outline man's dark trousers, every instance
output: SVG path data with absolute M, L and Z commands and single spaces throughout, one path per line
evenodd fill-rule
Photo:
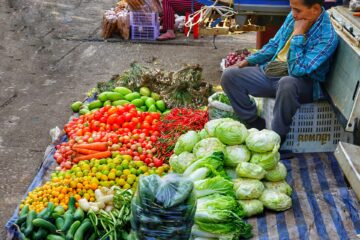
M 287 76 L 276 78 L 270 78 L 266 76 L 261 68 L 257 67 L 247 67 L 241 68 L 235 67 L 231 67 L 224 70 L 221 79 L 221 86 L 229 98 L 233 107 L 239 118 L 247 123 L 250 123 L 257 119 L 257 109 L 255 103 L 251 101 L 249 95 L 256 97 L 275 98 L 275 103 L 273 111 L 273 119 L 271 123 L 271 128 L 281 136 L 285 136 L 290 130 L 292 119 L 301 103 L 309 103 L 313 101 L 313 84 L 312 80 Z

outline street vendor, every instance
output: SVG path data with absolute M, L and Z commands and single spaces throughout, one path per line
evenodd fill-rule
M 336 49 L 338 42 L 338 37 L 331 23 L 330 18 L 323 6 L 323 0 L 290 0 L 291 11 L 275 36 L 261 50 L 242 61 L 224 71 L 221 78 L 221 84 L 223 89 L 228 96 L 235 111 L 241 120 L 248 124 L 248 128 L 265 129 L 265 120 L 257 115 L 256 104 L 250 100 L 249 96 L 275 98 L 271 128 L 280 135 L 282 143 L 285 141 L 286 135 L 289 131 L 292 119 L 301 104 L 310 103 L 319 99 L 321 92 L 320 83 L 324 81 L 330 66 L 330 59 Z
M 196 11 L 200 9 L 202 5 L 200 4 L 195 0 L 164 0 L 162 1 L 163 11 L 163 16 L 162 20 L 163 24 L 162 23 L 163 29 L 163 34 L 159 36 L 157 40 L 162 41 L 166 40 L 175 39 L 176 37 L 174 29 L 175 21 L 175 13 L 179 14 L 184 15 L 188 12 L 190 13 L 194 11 Z

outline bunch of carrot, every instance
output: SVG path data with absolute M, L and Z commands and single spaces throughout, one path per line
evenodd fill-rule
M 111 156 L 111 151 L 108 150 L 108 143 L 104 142 L 95 142 L 93 143 L 73 144 L 72 150 L 76 153 L 74 158 L 72 160 L 73 163 L 78 163 L 79 161 L 86 160 L 90 160 L 94 158 L 99 159 L 103 158 L 107 158 Z

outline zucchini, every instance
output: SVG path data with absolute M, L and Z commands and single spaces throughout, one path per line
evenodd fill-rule
M 82 240 L 84 239 L 84 235 L 92 226 L 92 225 L 89 219 L 85 219 L 80 226 L 76 231 L 74 236 L 74 240 Z
M 28 213 L 26 221 L 26 229 L 24 231 L 25 236 L 29 236 L 30 234 L 33 230 L 34 226 L 32 222 L 36 217 L 37 215 L 35 211 L 33 210 L 32 210 Z
M 61 227 L 61 232 L 65 233 L 69 229 L 73 222 L 73 214 L 68 210 L 64 215 L 64 223 L 62 229 Z
M 78 208 L 77 209 L 74 214 L 74 219 L 75 221 L 78 220 L 82 221 L 84 218 L 84 212 L 80 207 Z
M 64 219 L 62 217 L 58 217 L 57 219 L 56 217 L 55 224 L 56 228 L 59 230 L 61 230 L 64 224 Z
M 66 240 L 72 240 L 74 239 L 74 235 L 77 230 L 81 224 L 82 223 L 78 220 L 79 221 L 75 221 L 71 226 L 69 230 L 66 235 Z
M 48 234 L 48 233 L 44 228 L 40 228 L 38 231 L 34 232 L 33 237 L 34 240 L 41 240 L 45 239 Z
M 51 233 L 56 233 L 56 228 L 53 224 L 46 220 L 39 218 L 36 219 L 32 221 L 32 222 L 34 226 L 45 229 L 46 230 Z
M 47 236 L 46 240 L 64 240 L 66 239 L 62 236 L 53 234 L 51 234 Z

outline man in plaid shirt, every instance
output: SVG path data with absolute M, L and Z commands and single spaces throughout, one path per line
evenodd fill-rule
M 250 100 L 249 96 L 275 98 L 274 116 L 270 127 L 281 136 L 282 144 L 290 128 L 292 118 L 302 103 L 309 103 L 318 100 L 321 94 L 320 83 L 324 81 L 330 66 L 330 58 L 335 51 L 338 43 L 338 37 L 332 25 L 328 14 L 323 7 L 323 0 L 290 0 L 291 10 L 284 23 L 275 36 L 261 50 L 242 61 L 224 71 L 220 81 L 223 89 L 230 99 L 232 105 L 239 118 L 247 123 L 248 127 L 254 127 L 260 129 L 265 128 L 265 120 L 257 116 L 256 105 Z

